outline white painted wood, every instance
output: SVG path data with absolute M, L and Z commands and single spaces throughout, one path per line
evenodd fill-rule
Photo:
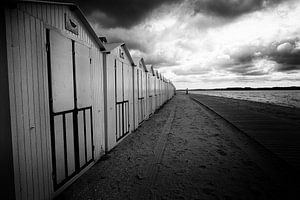
M 72 73 L 73 75 L 72 52 L 72 42 L 55 31 L 51 31 L 50 35 L 51 65 L 51 78 L 53 101 L 53 111 L 58 112 L 68 110 L 74 109 L 74 100 L 73 78 Z
M 38 132 L 38 153 L 40 158 L 39 161 L 39 173 L 41 178 L 41 182 L 39 183 L 43 188 L 41 193 L 42 193 L 41 197 L 39 198 L 43 198 L 46 199 L 48 195 L 47 196 L 48 188 L 48 177 L 44 174 L 47 174 L 47 162 L 45 153 L 47 152 L 46 145 L 43 144 L 46 139 L 45 138 L 43 134 L 46 127 L 46 125 L 44 122 L 46 115 L 43 102 L 45 102 L 44 96 L 43 75 L 43 52 L 41 51 L 43 42 L 43 27 L 41 23 L 38 19 L 35 19 L 36 29 L 36 50 L 35 48 L 37 61 L 36 70 L 36 74 L 37 78 L 35 84 L 37 88 L 36 92 L 37 96 L 35 102 L 36 105 L 38 105 L 36 109 L 37 116 L 38 120 L 36 124 L 40 124 L 40 128 Z M 34 33 L 33 36 L 34 38 Z
M 91 106 L 91 98 L 92 100 L 91 93 L 91 74 L 90 55 L 90 51 L 88 47 L 79 43 L 75 43 L 75 52 L 76 79 L 77 99 L 77 104 L 78 108 L 82 108 L 84 107 Z
M 11 13 L 12 25 L 11 23 L 12 31 L 12 53 L 13 63 L 10 65 L 14 67 L 15 78 L 15 82 L 9 84 L 15 84 L 16 112 L 17 124 L 18 146 L 18 156 L 20 167 L 20 180 L 21 184 L 17 191 L 20 191 L 20 196 L 27 200 L 28 195 L 27 182 L 26 162 L 24 129 L 23 122 L 23 108 L 21 98 L 22 100 L 22 94 L 21 87 L 22 83 L 21 72 L 21 65 L 20 67 L 21 60 L 24 62 L 24 59 L 21 59 L 20 51 L 19 44 L 19 35 L 23 36 L 25 34 L 19 34 L 18 19 L 19 19 L 17 10 Z
M 30 127 L 33 133 L 35 133 L 31 135 L 33 136 L 31 141 L 34 143 L 32 151 L 34 161 L 36 169 L 42 169 L 40 170 L 36 170 L 37 175 L 38 179 L 37 177 L 36 184 L 38 185 L 38 189 L 35 193 L 37 196 L 37 198 L 44 198 L 44 188 L 43 184 L 44 180 L 43 176 L 42 161 L 41 138 L 40 134 L 41 132 L 40 111 L 39 108 L 39 97 L 38 74 L 38 63 L 37 40 L 37 32 L 38 32 L 35 18 L 31 16 L 30 19 L 30 23 L 31 27 L 30 29 L 31 35 L 30 33 L 31 41 L 31 48 L 32 70 L 32 80 L 33 100 L 32 102 L 33 106 L 32 108 L 34 112 L 33 126 Z M 36 8 L 34 12 L 37 12 Z
M 5 13 L 6 29 L 7 51 L 7 57 L 9 81 L 9 95 L 11 103 L 10 102 L 11 120 L 12 144 L 13 148 L 13 152 L 14 172 L 15 194 L 16 199 L 20 198 L 21 189 L 20 191 L 20 172 L 19 168 L 20 164 L 18 157 L 18 152 L 19 148 L 18 144 L 17 125 L 18 123 L 16 113 L 15 89 L 14 84 L 15 80 L 15 76 L 13 64 L 13 54 L 12 33 L 12 28 L 11 13 L 6 10 Z
M 68 175 L 71 175 L 75 170 L 75 162 L 74 145 L 74 139 L 73 118 L 73 114 L 71 113 L 67 114 L 66 115 L 66 130 L 67 148 L 67 155 L 68 171 Z
M 20 3 L 17 9 L 7 10 L 7 30 L 8 34 L 7 41 L 11 44 L 8 49 L 8 53 L 10 74 L 9 82 L 10 88 L 11 109 L 12 127 L 12 134 L 14 139 L 13 144 L 16 197 L 18 199 L 49 199 L 53 195 L 52 170 L 50 135 L 49 110 L 48 83 L 47 66 L 45 44 L 45 30 L 44 25 L 52 27 L 70 35 L 64 28 L 64 11 L 72 13 L 68 7 L 63 6 L 54 8 L 50 5 Z M 97 113 L 98 118 L 93 118 L 93 122 L 94 127 L 99 127 L 98 135 L 94 141 L 98 143 L 99 149 L 104 147 L 103 137 L 104 137 L 103 122 L 101 125 L 101 120 L 103 120 L 103 99 L 101 102 L 101 96 L 103 96 L 103 88 L 101 84 L 101 79 L 96 82 L 100 83 L 96 90 L 97 94 L 97 100 L 93 101 L 93 104 L 101 104 L 92 112 Z M 100 79 L 102 76 L 102 66 L 101 53 L 97 50 L 98 59 L 95 59 L 95 70 L 97 67 Z M 76 36 L 78 40 L 84 43 L 83 39 L 83 33 L 85 34 L 85 40 L 90 42 L 86 45 L 95 46 L 89 37 L 84 27 L 82 32 L 81 36 Z M 79 26 L 83 26 L 80 21 Z M 97 153 L 99 159 L 100 153 Z
M 79 142 L 79 153 L 80 167 L 81 167 L 86 163 L 85 160 L 85 152 L 84 135 L 84 124 L 83 111 L 80 111 L 78 114 L 78 134 L 79 138 L 78 136 Z
M 30 52 L 26 52 L 28 51 L 26 44 L 27 40 L 29 43 L 29 38 L 27 32 L 28 32 L 25 28 L 25 26 L 29 26 L 28 15 L 25 19 L 25 14 L 21 12 L 18 12 L 18 16 L 19 34 L 21 40 L 19 40 L 20 45 L 21 63 L 21 80 L 22 84 L 21 87 L 22 97 L 22 102 L 23 106 L 22 107 L 23 115 L 24 141 L 25 147 L 26 173 L 27 181 L 28 199 L 34 199 L 33 178 L 32 160 L 31 149 L 31 145 L 30 120 L 31 114 L 29 111 L 29 100 L 30 96 L 28 89 L 28 69 L 31 64 L 31 60 L 27 60 L 29 57 Z M 30 10 L 30 7 L 26 8 Z
M 45 99 L 40 101 L 42 109 L 40 110 L 45 110 L 45 115 L 44 120 L 45 128 L 43 132 L 42 131 L 42 136 L 44 139 L 42 140 L 43 152 L 43 166 L 46 170 L 44 175 L 46 180 L 45 181 L 46 199 L 50 199 L 53 195 L 53 191 L 52 172 L 53 172 L 52 165 L 51 151 L 52 151 L 51 147 L 50 130 L 50 120 L 49 99 L 49 94 L 48 87 L 49 89 L 48 80 L 47 66 L 46 45 L 46 31 L 44 28 L 44 24 L 41 20 L 40 22 L 41 26 L 42 40 L 40 50 L 42 50 L 42 66 L 41 79 L 43 79 L 40 83 L 43 87 L 40 89 L 42 90 L 41 95 L 41 99 Z
M 62 116 L 55 116 L 54 119 L 55 129 L 54 127 L 55 137 L 55 147 L 56 165 L 56 173 L 57 183 L 58 183 L 62 182 L 65 178 L 66 174 L 65 173 L 64 151 L 64 147 L 63 130 L 63 120 Z
M 86 117 L 86 136 L 87 152 L 87 161 L 90 161 L 92 158 L 92 147 L 93 149 L 92 144 L 93 146 L 92 141 L 92 134 L 91 130 L 92 132 L 91 125 L 91 117 L 90 119 L 91 112 L 88 110 L 87 110 L 85 115 Z

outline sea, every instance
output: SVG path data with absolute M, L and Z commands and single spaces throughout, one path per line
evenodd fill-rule
M 189 91 L 189 93 L 200 94 L 230 98 L 245 100 L 267 103 L 295 108 L 300 108 L 300 90 L 251 90 L 243 91 L 229 90 L 221 91 L 213 90 L 209 90 L 207 91 Z

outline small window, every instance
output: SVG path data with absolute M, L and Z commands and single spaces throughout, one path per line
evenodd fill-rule
M 124 53 L 120 47 L 119 50 L 119 56 L 124 59 Z
M 65 13 L 65 26 L 66 30 L 67 30 L 77 35 L 78 35 L 78 23 L 73 19 Z

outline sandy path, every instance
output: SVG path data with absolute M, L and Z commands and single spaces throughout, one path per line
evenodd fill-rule
M 219 128 L 217 119 L 207 115 L 203 108 L 193 103 L 185 95 L 179 95 L 176 100 L 177 109 L 174 121 L 165 151 L 157 181 L 155 187 L 156 192 L 163 199 L 282 199 L 280 192 L 282 189 L 271 180 L 253 161 L 249 159 L 249 156 L 233 143 L 228 136 L 224 134 L 225 130 Z
M 272 179 L 255 163 L 255 159 L 236 145 L 228 134 L 233 132 L 230 128 L 223 125 L 218 118 L 210 114 L 202 107 L 192 101 L 185 95 L 177 95 L 173 100 L 146 122 L 135 132 L 128 137 L 106 157 L 80 178 L 66 191 L 61 195 L 61 199 L 284 199 L 285 195 L 282 186 Z M 166 132 L 165 125 L 173 108 L 175 112 L 170 129 Z M 165 134 L 165 142 L 159 142 L 161 134 Z M 149 171 L 150 165 L 155 166 L 155 170 Z M 157 152 L 161 154 L 159 159 L 155 159 Z M 157 144 L 161 145 L 160 150 L 156 152 Z

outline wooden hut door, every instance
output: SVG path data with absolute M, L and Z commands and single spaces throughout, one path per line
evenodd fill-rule
M 130 73 L 128 65 L 124 64 L 124 63 L 117 60 L 115 60 L 115 83 L 116 89 L 115 87 L 116 108 L 116 140 L 118 141 L 122 138 L 129 133 L 130 128 L 129 103 L 129 91 L 130 83 L 129 79 Z
M 90 49 L 85 46 L 67 38 L 60 34 L 54 31 L 47 30 L 46 35 L 49 84 L 50 110 L 51 136 L 52 157 L 53 167 L 53 175 L 54 189 L 56 190 L 78 173 L 94 160 L 93 145 L 92 116 L 91 89 L 91 70 Z
M 151 77 L 149 73 L 150 73 L 150 72 L 147 74 L 148 78 L 148 84 L 147 82 L 148 86 L 148 90 L 147 88 L 148 94 L 148 112 L 149 116 L 152 115 L 152 86 Z
M 143 122 L 144 120 L 144 97 L 143 92 L 144 94 L 143 81 L 142 72 L 139 68 L 137 71 L 138 93 L 138 122 L 139 124 Z

